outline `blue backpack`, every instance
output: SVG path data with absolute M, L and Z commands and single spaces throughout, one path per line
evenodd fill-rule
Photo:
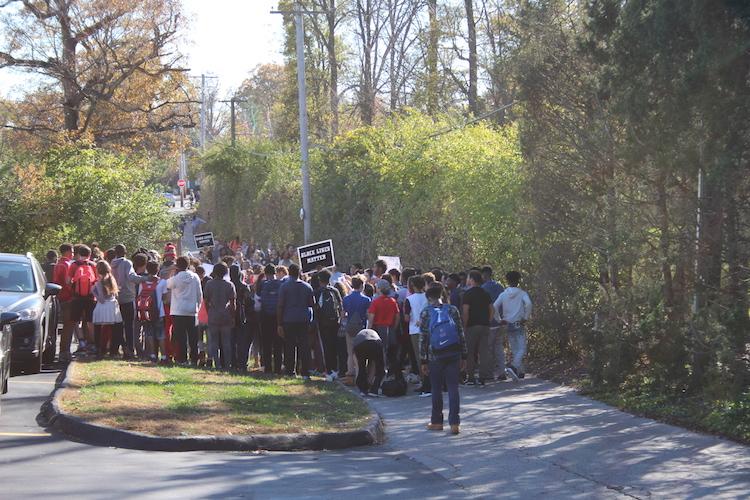
M 457 326 L 450 313 L 451 306 L 448 304 L 444 304 L 439 307 L 432 307 L 430 311 L 430 322 L 429 326 L 430 338 L 430 347 L 435 358 L 440 358 L 448 354 L 452 354 L 456 353 L 456 348 L 460 343 L 460 339 Z
M 261 287 L 261 309 L 264 314 L 270 314 L 275 315 L 278 302 L 279 290 L 282 283 L 280 280 L 267 280 L 262 282 Z

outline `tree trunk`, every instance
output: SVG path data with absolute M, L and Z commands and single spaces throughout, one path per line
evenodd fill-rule
M 477 53 L 476 21 L 474 15 L 473 0 L 464 0 L 467 19 L 468 32 L 469 64 L 469 78 L 468 99 L 470 112 L 475 116 L 479 116 L 478 92 L 477 88 L 478 84 Z
M 62 77 L 63 96 L 64 130 L 70 132 L 78 131 L 79 127 L 80 109 L 82 101 L 81 96 L 76 84 L 77 67 L 76 50 L 77 42 L 73 34 L 69 16 L 67 10 L 60 9 L 57 14 L 57 18 L 61 28 L 62 64 L 68 74 Z
M 339 125 L 339 108 L 338 85 L 338 65 L 336 53 L 335 33 L 336 21 L 335 0 L 331 0 L 328 7 L 329 11 L 326 16 L 328 25 L 328 34 L 327 47 L 330 70 L 330 81 L 329 85 L 330 89 L 331 125 L 330 133 L 332 141 L 338 135 Z
M 668 316 L 673 320 L 674 310 L 674 298 L 673 279 L 670 256 L 670 237 L 668 203 L 666 183 L 667 176 L 663 168 L 659 172 L 657 179 L 657 207 L 660 235 L 659 239 L 660 257 L 661 263 L 663 300 Z
M 426 100 L 427 104 L 427 113 L 433 117 L 438 111 L 438 85 L 439 81 L 438 74 L 438 55 L 439 29 L 437 15 L 437 0 L 427 0 L 429 19 L 429 29 L 426 66 L 427 72 L 427 81 L 426 90 L 427 96 Z

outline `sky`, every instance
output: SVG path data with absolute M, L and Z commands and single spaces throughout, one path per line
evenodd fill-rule
M 183 35 L 187 42 L 179 47 L 187 59 L 184 65 L 190 69 L 190 75 L 199 76 L 203 73 L 217 76 L 221 96 L 230 96 L 240 85 L 254 66 L 265 63 L 281 63 L 283 59 L 281 52 L 283 40 L 282 15 L 269 13 L 276 8 L 278 0 L 183 0 L 184 14 L 190 18 Z M 0 70 L 0 96 L 18 96 L 26 85 L 35 85 L 35 81 L 26 74 L 5 68 Z

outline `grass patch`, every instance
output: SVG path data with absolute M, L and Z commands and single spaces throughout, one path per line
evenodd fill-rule
M 363 401 L 337 385 L 320 381 L 305 382 L 300 379 L 244 375 L 182 367 L 163 367 L 147 363 L 107 361 L 72 364 L 69 380 L 71 386 L 62 394 L 61 405 L 63 410 L 93 423 L 160 436 L 199 435 L 236 435 L 309 432 L 344 431 L 362 428 L 369 419 L 369 409 Z

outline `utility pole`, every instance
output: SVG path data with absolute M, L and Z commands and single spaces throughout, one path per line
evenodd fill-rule
M 305 244 L 310 243 L 311 231 L 311 218 L 312 214 L 310 176 L 309 170 L 308 135 L 306 96 L 305 62 L 304 51 L 304 32 L 303 15 L 325 14 L 329 11 L 313 11 L 305 10 L 298 4 L 296 9 L 292 11 L 271 11 L 272 14 L 294 14 L 296 46 L 299 116 L 301 163 L 302 184 L 303 190 L 302 196 L 303 204 L 301 215 L 303 222 L 304 240 Z
M 199 144 L 202 152 L 205 150 L 207 139 L 207 104 L 206 81 L 210 79 L 218 79 L 218 77 L 204 74 L 200 74 L 201 85 L 200 114 L 200 131 Z
M 247 102 L 247 99 L 239 98 L 235 96 L 228 100 L 223 100 L 219 102 L 225 103 L 229 103 L 231 112 L 231 142 L 232 146 L 236 146 L 236 112 L 235 107 L 236 103 Z

